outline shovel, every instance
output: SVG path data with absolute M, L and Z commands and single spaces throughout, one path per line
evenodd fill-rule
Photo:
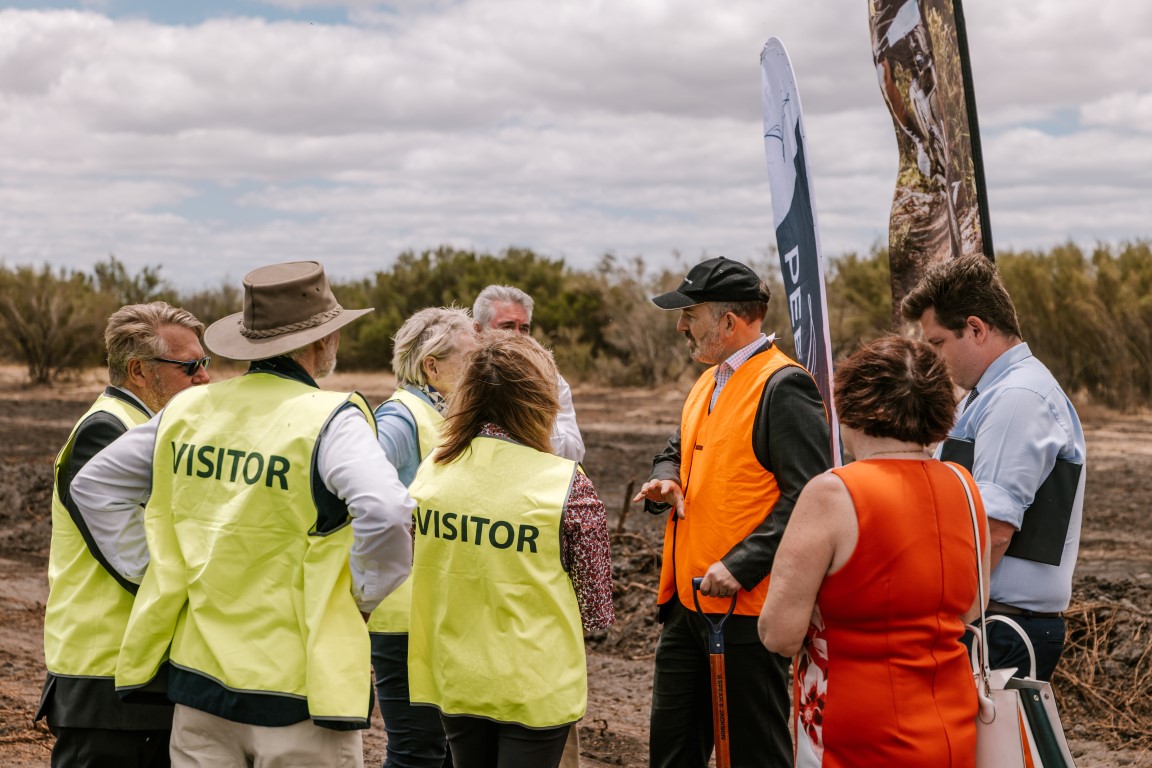
M 698 615 L 704 620 L 708 627 L 708 639 L 709 661 L 712 685 L 712 697 L 713 731 L 715 743 L 716 768 L 731 768 L 729 748 L 730 735 L 726 703 L 726 678 L 724 654 L 724 641 L 722 630 L 724 623 L 734 610 L 738 598 L 734 593 L 726 614 L 715 623 L 700 609 L 699 592 L 703 577 L 692 578 L 693 597 Z

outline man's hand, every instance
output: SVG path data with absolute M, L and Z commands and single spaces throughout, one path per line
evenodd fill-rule
M 651 501 L 666 503 L 674 507 L 676 516 L 681 519 L 685 517 L 682 491 L 678 483 L 674 480 L 651 480 L 645 483 L 637 494 L 632 500 L 634 503 L 647 499 Z
M 709 567 L 702 580 L 700 590 L 701 594 L 711 597 L 731 597 L 742 587 L 724 564 L 718 561 L 714 563 Z

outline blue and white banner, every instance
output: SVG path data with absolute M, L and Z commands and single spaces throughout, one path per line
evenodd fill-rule
M 761 53 L 762 97 L 764 120 L 764 139 L 778 248 L 797 358 L 814 377 L 829 413 L 834 464 L 840 465 L 840 449 L 835 406 L 832 394 L 832 356 L 824 270 L 805 149 L 800 99 L 788 54 L 781 41 L 774 37 L 768 40 Z

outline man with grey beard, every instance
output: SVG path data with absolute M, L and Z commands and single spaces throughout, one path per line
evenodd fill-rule
M 777 549 L 798 495 L 809 479 L 832 466 L 826 409 L 812 377 L 760 331 L 769 301 L 769 289 L 747 265 L 723 258 L 713 258 L 694 266 L 677 290 L 652 298 L 660 309 L 681 311 L 677 329 L 685 335 L 692 360 L 712 365 L 698 380 L 684 404 L 680 426 L 654 461 L 652 474 L 633 501 L 643 500 L 650 514 L 668 514 L 658 601 L 662 629 L 656 652 L 650 732 L 650 764 L 655 767 L 706 767 L 715 742 L 712 724 L 707 627 L 696 606 L 692 578 L 701 577 L 699 606 L 703 613 L 724 615 L 734 603 L 734 610 L 724 627 L 729 737 L 732 766 L 791 766 L 787 659 L 768 652 L 759 642 L 757 624 Z

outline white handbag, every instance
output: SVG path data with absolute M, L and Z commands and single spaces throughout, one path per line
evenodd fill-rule
M 985 617 L 987 592 L 982 569 L 982 536 L 971 490 L 963 475 L 954 464 L 946 463 L 961 482 L 970 510 L 976 547 L 979 599 L 981 621 L 979 627 L 968 626 L 975 636 L 972 652 L 972 664 L 979 705 L 977 720 L 977 768 L 1075 768 L 1075 762 L 1068 747 L 1050 684 L 1035 679 L 1035 654 L 1027 636 L 1015 621 L 1003 616 Z M 989 670 L 986 625 L 989 620 L 1005 622 L 1024 637 L 1030 656 L 1029 677 L 1014 677 L 1016 668 Z

